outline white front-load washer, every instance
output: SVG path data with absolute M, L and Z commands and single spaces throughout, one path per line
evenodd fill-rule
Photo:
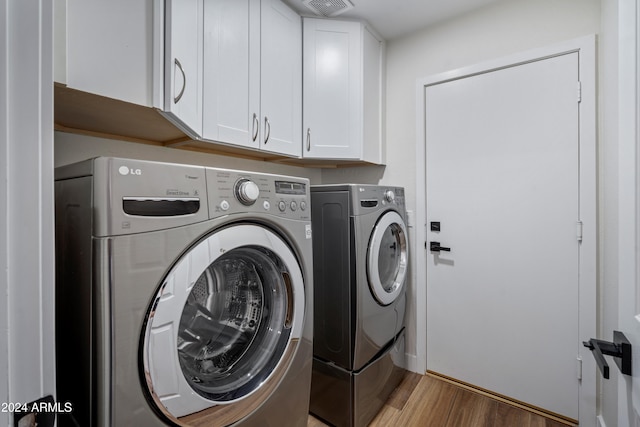
M 284 176 L 114 158 L 99 158 L 56 169 L 56 246 L 57 256 L 56 305 L 58 400 L 72 403 L 73 412 L 59 418 L 59 425 L 108 427 L 131 426 L 307 426 L 312 358 L 312 251 L 308 179 Z

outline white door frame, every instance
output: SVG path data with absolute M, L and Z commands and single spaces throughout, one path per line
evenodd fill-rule
M 574 52 L 579 53 L 579 76 L 581 88 L 576 87 L 576 97 L 581 90 L 581 100 L 579 107 L 580 156 L 579 161 L 580 186 L 579 203 L 580 220 L 583 224 L 583 239 L 580 248 L 580 270 L 579 333 L 581 341 L 596 337 L 597 226 L 596 221 L 597 168 L 596 149 L 596 50 L 595 35 L 590 35 L 550 46 L 515 54 L 463 68 L 418 79 L 416 87 L 417 136 L 416 147 L 416 236 L 412 243 L 412 251 L 415 256 L 412 266 L 418 309 L 416 315 L 416 359 L 409 361 L 408 369 L 423 373 L 427 369 L 426 350 L 426 297 L 427 263 L 426 238 L 427 232 L 426 213 L 425 102 L 425 86 L 484 73 L 516 65 Z M 588 349 L 583 347 L 575 349 L 583 364 L 580 397 L 580 425 L 588 426 L 594 425 L 596 417 L 596 365 L 593 357 Z
M 54 224 L 53 81 L 53 6 L 51 1 L 37 0 L 0 0 L 0 57 L 2 65 L 0 72 L 0 190 L 3 196 L 0 201 L 0 337 L 0 403 L 20 402 L 28 403 L 47 395 L 55 395 L 54 281 Z M 0 425 L 13 425 L 12 414 L 0 411 Z
M 640 241 L 640 199 L 637 192 L 640 187 L 640 150 L 638 146 L 640 142 L 640 120 L 638 116 L 640 112 L 640 46 L 640 7 L 637 1 L 625 0 L 618 3 L 618 96 L 618 266 L 618 329 L 624 333 L 634 346 L 640 346 L 640 273 L 640 253 L 637 246 Z M 615 367 L 612 372 L 618 376 L 618 420 L 605 420 L 621 426 L 635 422 L 636 426 L 640 417 L 640 380 L 638 376 L 639 362 L 634 348 L 633 368 L 633 378 L 625 377 Z M 611 338 L 611 331 L 603 331 L 605 335 L 603 339 L 607 340 Z

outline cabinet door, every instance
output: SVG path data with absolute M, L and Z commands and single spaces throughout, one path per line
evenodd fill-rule
M 63 1 L 55 0 L 56 14 L 54 21 L 57 43 L 54 50 L 56 62 L 56 81 L 65 84 L 70 88 L 144 106 L 151 106 L 153 95 L 151 82 L 152 76 L 152 39 L 148 36 L 152 33 L 153 21 L 153 10 L 151 2 L 146 0 L 117 0 L 101 1 L 69 0 Z
M 260 78 L 260 0 L 204 0 L 204 20 L 203 135 L 204 139 L 255 148 L 259 148 L 260 134 L 260 94 L 259 90 Z
M 261 137 L 260 146 L 264 150 L 295 156 L 301 156 L 302 86 L 302 32 L 300 16 L 279 0 L 263 0 L 261 11 L 262 16 L 261 39 L 261 126 L 264 133 Z
M 202 44 L 202 0 L 166 0 L 165 48 L 165 111 L 169 113 L 169 117 L 188 133 L 200 135 L 202 131 L 202 96 L 201 48 Z
M 383 68 L 384 64 L 384 43 L 365 26 L 362 33 L 363 53 L 363 60 L 362 82 L 363 98 L 362 106 L 363 110 L 362 135 L 362 160 L 377 164 L 384 164 L 385 160 L 384 155 L 384 136 L 382 126 L 382 113 L 384 86 Z
M 309 18 L 304 21 L 304 128 L 305 136 L 303 156 L 310 158 L 343 159 L 360 159 L 362 152 L 362 72 L 362 28 L 360 23 Z

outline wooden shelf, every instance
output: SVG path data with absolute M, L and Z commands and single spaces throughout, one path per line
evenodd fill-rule
M 158 145 L 167 145 L 190 140 L 186 135 L 164 118 L 154 109 L 69 88 L 56 82 L 54 86 L 54 120 L 57 130 L 136 142 Z
M 370 165 L 369 163 L 350 160 L 333 160 L 297 159 L 266 152 L 230 146 L 220 143 L 193 140 L 170 122 L 156 109 L 122 101 L 69 88 L 56 82 L 54 88 L 54 116 L 55 130 L 64 132 L 145 144 L 244 158 L 254 160 L 274 162 L 301 167 L 324 168 L 332 168 Z

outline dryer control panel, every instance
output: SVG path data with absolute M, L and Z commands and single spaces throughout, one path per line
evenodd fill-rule
M 354 215 L 360 215 L 365 214 L 375 210 L 385 209 L 391 207 L 403 213 L 404 216 L 405 206 L 405 193 L 403 187 L 390 187 L 371 185 L 352 185 L 352 193 L 354 196 Z
M 271 174 L 255 173 L 250 173 L 231 170 L 208 168 L 206 170 L 210 217 L 236 213 L 266 213 L 292 219 L 310 221 L 309 192 L 309 181 L 304 178 L 291 177 Z

